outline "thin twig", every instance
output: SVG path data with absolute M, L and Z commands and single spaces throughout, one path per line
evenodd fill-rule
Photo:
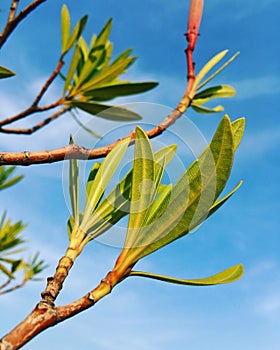
M 8 20 L 1 34 L 0 35 L 0 48 L 1 48 L 15 29 L 22 20 L 33 11 L 40 5 L 47 0 L 34 0 L 34 1 L 21 11 L 17 16 L 10 20 L 8 18 Z
M 70 111 L 72 107 L 70 106 L 64 106 L 64 107 L 60 109 L 60 110 L 49 117 L 45 119 L 39 123 L 34 126 L 30 128 L 22 129 L 24 128 L 2 128 L 0 125 L 0 133 L 13 134 L 21 134 L 30 135 L 39 130 L 40 129 L 41 129 L 56 119 L 68 111 Z
M 6 294 L 14 291 L 18 289 L 23 287 L 27 282 L 27 281 L 25 278 L 22 282 L 8 289 L 5 289 L 0 291 L 0 295 Z
M 120 140 L 130 137 L 132 145 L 134 142 L 134 134 L 133 130 L 130 134 L 112 143 L 105 146 L 93 149 L 87 149 L 81 146 L 75 144 L 71 144 L 64 147 L 52 150 L 47 150 L 36 152 L 0 152 L 0 165 L 19 165 L 26 166 L 36 164 L 52 163 L 62 161 L 66 158 L 85 159 L 94 159 L 101 158 L 107 155 Z M 162 122 L 153 128 L 147 131 L 148 138 L 153 138 L 161 134 L 170 126 L 176 122 L 176 121 L 185 111 L 190 102 L 190 100 L 187 106 L 180 103 L 177 108 L 172 111 Z
M 57 65 L 57 66 L 44 85 L 39 93 L 35 99 L 33 103 L 33 105 L 37 106 L 40 101 L 47 90 L 59 73 L 64 64 L 63 60 L 61 59 L 60 59 Z
M 19 0 L 12 0 L 11 7 L 10 5 L 10 10 L 8 20 L 8 22 L 10 22 L 15 18 L 16 12 L 19 2 Z
M 7 125 L 22 119 L 35 113 L 40 112 L 48 111 L 49 110 L 57 107 L 62 104 L 60 99 L 48 105 L 40 107 L 37 106 L 32 104 L 32 105 L 25 110 L 23 111 L 18 114 L 0 121 L 0 133 L 1 131 L 1 127 L 5 125 Z

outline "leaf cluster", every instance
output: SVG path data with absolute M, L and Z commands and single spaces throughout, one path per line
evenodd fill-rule
M 136 57 L 131 56 L 131 49 L 126 50 L 112 61 L 113 45 L 109 40 L 112 24 L 112 19 L 109 19 L 98 35 L 93 35 L 88 45 L 82 35 L 87 21 L 87 16 L 81 17 L 71 33 L 70 16 L 67 8 L 65 4 L 62 9 L 61 17 L 62 37 L 62 57 L 68 53 L 70 49 L 73 49 L 72 59 L 71 59 L 68 70 L 65 76 L 61 75 L 64 80 L 63 97 L 63 102 L 71 106 L 82 110 L 90 114 L 103 118 L 116 121 L 120 121 L 139 120 L 141 117 L 136 113 L 120 107 L 115 107 L 111 110 L 112 105 L 103 104 L 102 102 L 111 100 L 117 97 L 127 96 L 144 92 L 153 88 L 158 84 L 154 82 L 134 83 L 127 81 L 121 81 L 120 76 L 125 73 L 128 67 L 135 61 Z
M 124 216 L 129 215 L 127 232 L 124 247 L 113 270 L 117 277 L 115 284 L 129 276 L 139 276 L 152 278 L 152 274 L 147 274 L 143 272 L 132 272 L 132 268 L 139 260 L 194 230 L 225 203 L 240 186 L 241 182 L 229 193 L 223 197 L 218 199 L 226 184 L 230 174 L 235 152 L 243 136 L 245 122 L 243 118 L 231 122 L 228 116 L 224 116 L 210 144 L 182 175 L 175 185 L 167 184 L 162 181 L 165 169 L 167 165 L 175 154 L 176 146 L 172 145 L 155 152 L 146 134 L 140 127 L 136 127 L 134 158 L 132 168 L 128 172 L 107 196 L 103 196 L 107 186 L 123 157 L 130 140 L 126 139 L 119 143 L 107 156 L 101 164 L 95 163 L 89 175 L 86 190 L 86 200 L 82 213 L 79 207 L 79 173 L 77 160 L 70 160 L 69 186 L 72 210 L 72 215 L 69 220 L 68 225 L 69 238 L 73 246 L 79 246 L 79 253 L 87 243 L 107 230 Z M 197 285 L 206 285 L 232 282 L 242 275 L 244 269 L 240 264 L 207 279 L 197 280 L 178 280 L 164 276 L 155 275 L 154 278 L 170 282 Z
M 202 114 L 209 114 L 213 113 L 222 112 L 224 109 L 222 105 L 218 105 L 212 108 L 207 108 L 204 104 L 215 98 L 226 98 L 235 96 L 236 90 L 232 86 L 228 85 L 219 85 L 208 88 L 201 91 L 200 90 L 213 79 L 231 63 L 239 54 L 239 51 L 229 59 L 220 67 L 215 70 L 211 75 L 206 78 L 207 74 L 214 68 L 218 65 L 228 52 L 228 50 L 224 50 L 216 55 L 205 64 L 205 65 L 196 76 L 190 95 L 192 96 L 191 106 L 193 109 L 195 111 Z

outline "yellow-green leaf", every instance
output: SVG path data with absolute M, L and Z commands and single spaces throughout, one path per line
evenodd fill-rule
M 66 5 L 65 4 L 62 6 L 61 15 L 61 30 L 62 48 L 62 55 L 64 55 L 67 51 L 67 45 L 69 40 L 70 32 L 70 17 L 68 9 Z
M 16 73 L 5 67 L 1 66 L 0 67 L 0 79 L 11 77 L 15 75 Z
M 129 273 L 128 277 L 133 276 L 145 277 L 146 278 L 153 279 L 161 281 L 175 284 L 179 284 L 191 286 L 210 286 L 215 285 L 226 284 L 234 282 L 240 279 L 244 273 L 244 269 L 242 265 L 238 264 L 214 275 L 209 277 L 196 279 L 182 279 L 176 278 L 155 274 L 144 272 L 137 271 L 133 271 Z

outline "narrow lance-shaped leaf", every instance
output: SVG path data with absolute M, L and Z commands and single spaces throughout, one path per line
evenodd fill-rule
M 62 55 L 64 55 L 67 51 L 67 45 L 69 40 L 70 32 L 70 17 L 68 9 L 66 5 L 65 4 L 62 6 L 61 15 L 61 32 L 62 50 Z
M 191 106 L 197 113 L 204 114 L 209 114 L 221 112 L 224 110 L 223 106 L 219 105 L 213 108 L 208 108 L 204 106 L 194 103 L 192 103 Z
M 96 174 L 95 178 L 91 186 L 90 190 L 87 194 L 87 196 L 84 213 L 81 225 L 81 228 L 86 232 L 89 228 L 88 222 L 91 215 L 93 211 L 96 207 L 106 188 L 111 178 L 116 170 L 122 159 L 128 146 L 130 139 L 129 138 L 119 142 L 111 151 L 106 157 L 102 163 Z
M 192 90 L 195 91 L 197 87 L 200 82 L 205 76 L 215 65 L 221 61 L 226 54 L 227 54 L 228 50 L 224 50 L 216 55 L 206 63 L 206 64 L 200 71 L 197 75 L 193 85 Z
M 139 228 L 145 224 L 144 220 L 148 209 L 154 196 L 155 177 L 154 158 L 152 148 L 145 132 L 141 128 L 137 126 L 135 132 L 135 145 L 133 167 L 131 191 L 131 198 L 130 213 L 128 225 L 128 229 L 125 246 L 130 246 L 132 245 Z
M 83 16 L 78 22 L 74 28 L 72 34 L 71 34 L 69 39 L 65 48 L 65 52 L 69 51 L 73 46 L 79 39 L 82 34 L 86 24 L 88 16 Z
M 209 77 L 196 87 L 196 89 L 197 91 L 201 89 L 204 86 L 210 81 L 213 79 L 223 70 L 241 53 L 239 52 L 237 52 L 229 59 L 218 69 L 211 75 Z
M 218 86 L 211 87 L 209 88 L 204 90 L 199 93 L 196 94 L 193 99 L 194 103 L 197 105 L 203 104 L 214 98 L 226 98 L 235 96 L 236 92 L 236 91 L 232 86 L 228 85 L 220 85 Z
M 91 216 L 90 221 L 92 226 L 90 234 L 90 238 L 92 239 L 100 235 L 123 217 L 129 213 L 130 198 L 131 190 L 132 168 L 124 177 L 97 207 L 95 213 Z M 174 155 L 176 150 L 176 145 L 171 145 L 161 149 L 154 154 L 155 163 L 156 162 L 160 163 L 164 158 L 167 165 L 170 162 Z M 161 193 L 159 195 L 163 196 Z
M 74 107 L 76 107 L 92 115 L 97 116 L 97 117 L 114 121 L 131 121 L 140 120 L 141 116 L 137 113 L 133 111 L 129 110 L 126 109 L 122 107 L 106 105 L 92 102 L 87 102 L 76 100 L 72 100 L 68 102 L 67 103 Z
M 68 71 L 64 85 L 63 94 L 64 95 L 68 89 L 68 91 L 71 91 L 73 88 L 74 87 L 70 85 L 70 84 L 73 78 L 81 57 L 81 53 L 80 49 L 78 45 L 76 45 L 72 58 Z
M 79 225 L 79 175 L 78 160 L 76 159 L 70 159 L 69 162 L 69 190 L 73 217 L 77 225 Z M 70 144 L 74 144 L 74 140 L 71 134 L 70 140 Z
M 155 274 L 149 273 L 147 272 L 133 271 L 129 273 L 128 277 L 132 276 L 136 276 L 148 278 L 170 283 L 186 285 L 191 286 L 207 286 L 223 284 L 231 283 L 236 281 L 241 278 L 244 273 L 243 265 L 239 264 L 229 268 L 212 276 L 206 278 L 192 279 L 182 279 L 176 278 Z
M 142 83 L 127 83 L 115 84 L 107 86 L 97 88 L 85 91 L 84 96 L 96 101 L 105 101 L 113 99 L 117 97 L 126 96 L 145 92 L 154 88 L 159 84 L 155 82 L 144 82 Z
M 0 67 L 0 79 L 7 78 L 14 76 L 16 73 L 5 67 L 1 66 Z

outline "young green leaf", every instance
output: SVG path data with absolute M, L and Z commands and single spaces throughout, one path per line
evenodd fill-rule
M 200 105 L 205 103 L 209 101 L 210 99 L 215 98 L 226 98 L 234 96 L 236 94 L 236 90 L 231 86 L 227 85 L 218 85 L 220 86 L 215 86 L 204 90 L 194 96 L 193 100 L 195 104 Z
M 193 90 L 195 91 L 197 87 L 200 82 L 213 67 L 221 61 L 226 54 L 227 54 L 228 50 L 224 50 L 216 55 L 205 64 L 205 65 L 200 71 L 197 75 L 194 82 L 192 89 Z
M 222 71 L 240 54 L 240 52 L 237 52 L 229 59 L 218 69 L 211 75 L 209 77 L 196 87 L 196 91 L 200 90 L 203 86 L 204 86 L 210 81 L 213 79 Z
M 131 271 L 127 277 L 134 276 L 138 276 L 157 280 L 170 283 L 186 285 L 193 286 L 209 286 L 223 284 L 231 283 L 236 281 L 241 278 L 244 273 L 243 265 L 239 264 L 229 268 L 212 276 L 206 278 L 192 279 L 188 279 L 188 280 L 159 275 L 145 272 L 135 271 Z
M 76 25 L 73 30 L 66 45 L 65 44 L 64 54 L 71 49 L 74 45 L 79 39 L 83 32 L 86 25 L 87 20 L 88 16 L 86 15 L 81 18 Z
M 67 51 L 67 45 L 69 40 L 70 32 L 70 17 L 68 9 L 66 5 L 65 4 L 62 6 L 61 15 L 61 28 L 62 54 L 63 56 Z
M 110 180 L 117 168 L 125 153 L 129 143 L 130 139 L 129 138 L 119 142 L 110 152 L 106 157 L 99 168 L 95 176 L 93 181 L 90 186 L 87 196 L 81 227 L 86 233 L 90 226 L 88 222 L 94 210 L 98 204 Z
M 240 144 L 241 141 L 244 133 L 245 127 L 245 118 L 240 118 L 232 122 L 231 126 L 232 126 L 233 135 L 234 139 L 234 150 L 236 150 Z
M 191 105 L 192 109 L 198 113 L 203 114 L 209 114 L 221 112 L 224 110 L 223 106 L 219 105 L 213 108 L 208 108 L 206 107 L 192 102 Z
M 0 79 L 11 77 L 15 75 L 16 73 L 5 67 L 1 66 L 0 67 Z
M 71 82 L 73 78 L 78 65 L 81 58 L 81 51 L 79 46 L 77 45 L 76 45 L 72 58 L 64 84 L 63 94 L 64 96 L 67 91 L 71 92 L 71 91 L 73 88 Z

